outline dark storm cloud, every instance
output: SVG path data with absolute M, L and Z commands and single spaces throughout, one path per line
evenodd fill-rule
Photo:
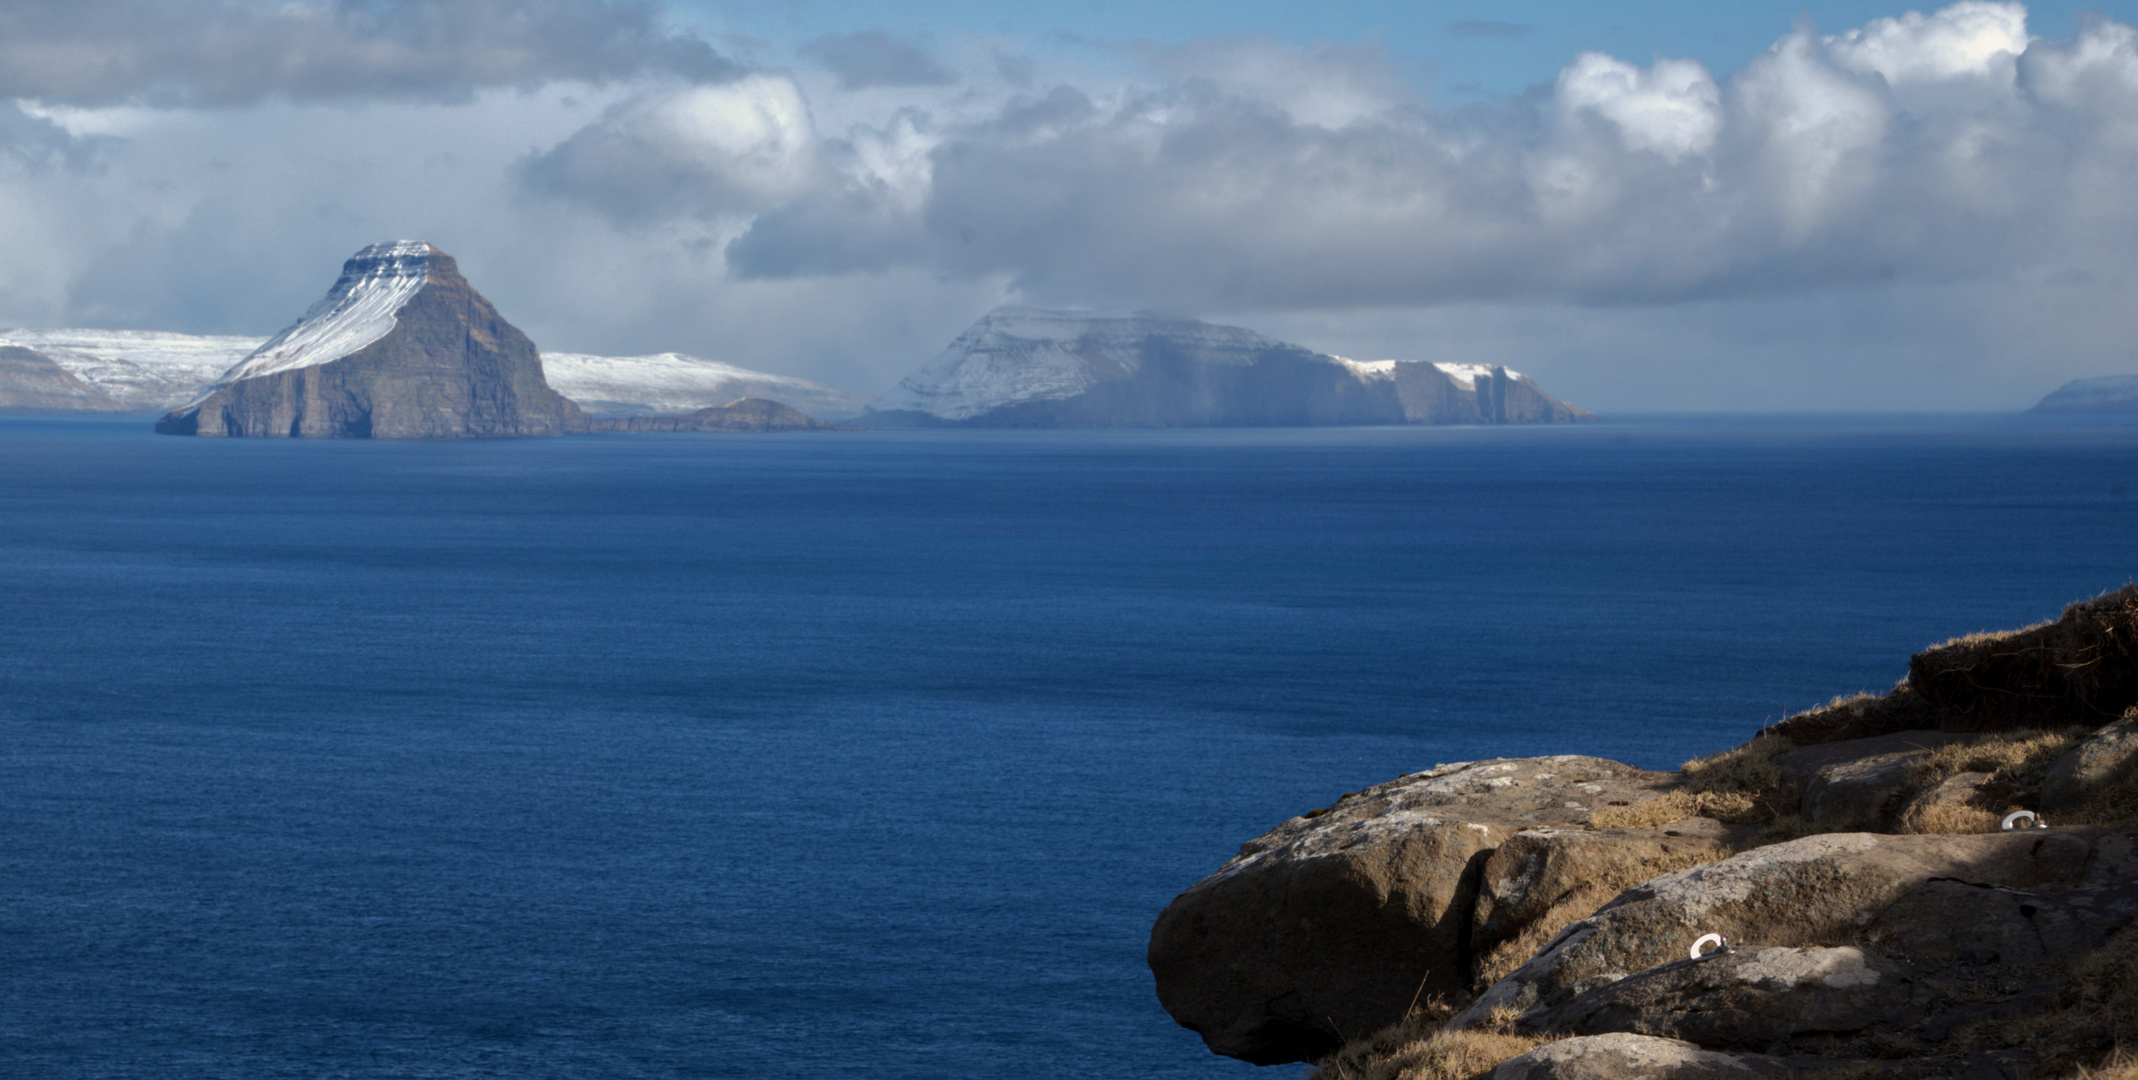
M 740 69 L 699 39 L 663 28 L 653 4 L 602 0 L 334 0 L 273 4 L 219 0 L 13 0 L 0 7 L 0 96 L 78 106 L 135 102 L 187 106 L 233 106 L 276 97 L 302 101 L 373 98 L 463 101 L 480 89 L 499 86 L 528 87 L 554 80 L 608 81 L 656 73 L 707 81 L 735 77 Z
M 802 55 L 819 63 L 837 77 L 840 87 L 849 90 L 876 87 L 901 87 L 947 85 L 957 82 L 957 76 L 942 66 L 918 44 L 894 38 L 880 30 L 829 35 L 811 41 L 799 50 Z
M 1525 37 L 1535 29 L 1530 25 L 1497 20 L 1458 20 L 1443 24 L 1443 30 L 1452 35 L 1462 37 L 1511 40 Z

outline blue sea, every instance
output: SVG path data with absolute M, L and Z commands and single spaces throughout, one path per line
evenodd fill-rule
M 401 1077 L 1207 1078 L 1297 1075 L 1212 1057 L 1158 1008 L 1143 958 L 1150 920 L 1178 892 L 1278 821 L 1403 772 L 1478 757 L 1579 751 L 1665 768 L 1838 693 L 1889 687 L 1914 649 L 1956 633 L 2030 623 L 2138 574 L 2138 427 L 2042 427 L 1989 418 L 1868 418 L 1838 420 L 1650 419 L 1571 428 L 839 433 L 408 443 L 189 440 L 151 436 L 140 421 L 0 420 L 0 1075 L 44 1078 Z

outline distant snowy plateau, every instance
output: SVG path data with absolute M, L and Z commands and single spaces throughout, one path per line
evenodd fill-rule
M 268 340 L 250 336 L 208 336 L 142 331 L 0 329 L 0 410 L 162 413 L 182 406 L 218 381 Z M 614 357 L 572 353 L 546 353 L 540 358 L 547 383 L 596 417 L 689 412 L 752 396 L 777 401 L 820 419 L 842 420 L 862 412 L 870 396 L 798 378 L 765 373 L 671 351 L 650 356 Z
M 2076 380 L 2066 384 L 2046 396 L 2029 411 L 2039 414 L 2100 415 L 2105 414 L 2123 414 L 2138 415 L 2138 375 L 2120 375 Z
M 872 403 L 859 422 L 884 426 L 1113 427 L 1555 423 L 1594 419 L 1592 414 L 1549 396 L 1529 378 L 1500 366 L 1396 360 L 1356 361 L 1284 342 L 1244 329 L 1156 313 L 1116 314 L 1001 308 L 978 321 L 937 357 Z

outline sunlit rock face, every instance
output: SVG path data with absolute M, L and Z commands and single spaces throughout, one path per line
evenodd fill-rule
M 1552 398 L 1525 377 L 1497 366 L 1394 361 L 1357 362 L 1281 341 L 1248 330 L 1155 313 L 1121 315 L 1005 308 L 994 311 L 958 337 L 946 350 L 871 404 L 865 423 L 1007 427 L 1280 426 L 1563 422 L 1589 418 L 1590 414 Z
M 371 245 L 349 260 L 328 295 L 291 326 L 269 340 L 156 425 L 161 433 L 261 437 L 378 437 L 411 438 L 553 435 L 586 429 L 580 409 L 546 385 L 536 347 L 461 276 L 453 259 L 425 242 L 400 241 Z

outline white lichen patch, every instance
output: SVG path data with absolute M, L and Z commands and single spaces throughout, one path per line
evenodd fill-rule
M 1861 950 L 1854 947 L 1830 948 L 1769 948 L 1739 964 L 1738 973 L 1746 982 L 1765 990 L 1789 990 L 1808 982 L 1835 989 L 1842 989 L 1875 985 L 1880 976 L 1869 964 Z

